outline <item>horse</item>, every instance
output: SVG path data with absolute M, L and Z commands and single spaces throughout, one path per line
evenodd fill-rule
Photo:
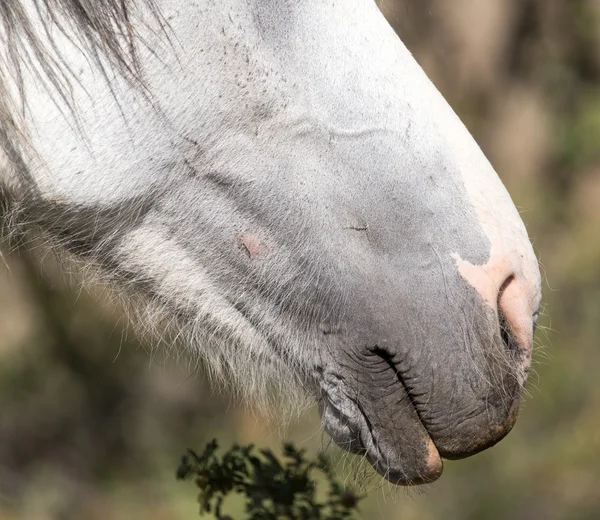
M 443 471 L 443 460 L 468 457 L 499 442 L 514 426 L 529 367 L 541 296 L 539 268 L 527 231 L 505 187 L 471 135 L 385 20 L 374 0 L 4 0 L 0 5 L 0 186 L 4 234 L 36 237 L 53 250 L 67 251 L 77 262 L 92 269 L 145 315 L 165 318 L 190 353 L 206 360 L 212 374 L 251 400 L 271 391 L 277 396 L 295 391 L 317 401 L 324 429 L 344 450 L 364 455 L 381 475 L 397 485 L 434 482 Z

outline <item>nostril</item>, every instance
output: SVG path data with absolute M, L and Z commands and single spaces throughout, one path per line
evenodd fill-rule
M 499 288 L 497 302 L 498 308 L 500 308 L 500 304 L 502 299 L 502 297 L 507 287 L 513 282 L 514 278 L 514 274 L 509 275 Z
M 521 349 L 513 335 L 510 329 L 510 327 L 503 312 L 499 309 L 498 313 L 500 332 L 501 337 L 506 348 L 511 351 L 520 351 Z
M 539 305 L 539 272 L 535 263 L 516 250 L 507 251 L 503 249 L 494 254 L 485 265 L 475 265 L 461 259 L 458 255 L 454 256 L 460 274 L 470 286 L 474 288 L 484 301 L 497 313 L 500 323 L 502 338 L 509 349 L 519 349 L 522 360 L 525 364 L 530 361 L 533 342 L 533 335 L 536 318 L 535 311 Z
M 535 314 L 532 315 L 530 301 L 526 290 L 522 283 L 517 280 L 514 275 L 510 275 L 504 282 L 499 289 L 497 306 L 500 325 L 500 334 L 505 344 L 509 350 L 518 351 L 524 351 L 529 355 L 531 351 L 533 340 L 533 334 L 537 320 Z
M 504 344 L 508 350 L 520 350 L 510 330 L 510 326 L 502 309 L 501 303 L 504 292 L 507 286 L 511 283 L 514 278 L 514 275 L 510 275 L 502 284 L 498 292 L 497 303 L 498 315 L 500 330 L 500 334 Z

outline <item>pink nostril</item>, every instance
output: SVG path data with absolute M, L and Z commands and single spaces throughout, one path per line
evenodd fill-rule
M 527 289 L 512 274 L 503 284 L 500 289 L 498 297 L 498 308 L 504 318 L 510 333 L 520 348 L 530 357 L 533 343 L 534 316 L 531 311 Z
M 540 296 L 540 286 L 539 271 L 533 254 L 526 256 L 516 250 L 507 250 L 494 244 L 490 258 L 485 265 L 476 265 L 462 259 L 457 255 L 453 255 L 460 274 L 479 294 L 484 301 L 495 311 L 497 311 L 501 326 L 501 334 L 508 348 L 518 349 L 525 354 L 523 361 L 524 365 L 528 365 L 531 359 L 534 329 L 536 322 Z

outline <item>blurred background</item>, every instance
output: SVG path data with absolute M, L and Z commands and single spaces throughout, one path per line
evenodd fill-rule
M 600 182 L 600 0 L 382 0 L 381 8 L 411 51 L 472 132 L 506 184 L 527 225 L 543 268 L 545 301 L 529 391 L 514 432 L 493 449 L 465 461 L 448 463 L 442 480 L 419 491 L 395 490 L 374 480 L 357 517 L 367 519 L 600 519 Z M 5 265 L 0 261 L 0 519 L 178 520 L 198 518 L 193 486 L 175 482 L 174 473 L 180 456 L 187 447 L 200 448 L 214 436 L 225 446 L 235 441 L 277 447 L 283 437 L 314 453 L 328 442 L 320 430 L 316 409 L 284 432 L 211 390 L 201 374 L 148 354 L 150 344 L 127 329 L 125 317 L 102 297 L 82 291 L 59 275 L 51 258 L 43 262 L 26 251 L 4 251 Z

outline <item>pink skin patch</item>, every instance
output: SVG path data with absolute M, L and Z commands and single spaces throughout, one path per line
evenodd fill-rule
M 532 284 L 528 282 L 524 267 L 527 265 L 523 258 L 515 249 L 509 249 L 498 247 L 494 243 L 490 259 L 485 265 L 475 265 L 462 259 L 456 253 L 453 257 L 462 276 L 480 295 L 485 302 L 495 311 L 501 310 L 505 317 L 511 332 L 521 348 L 526 352 L 528 361 L 531 356 L 533 340 L 533 303 L 535 298 L 532 294 Z
M 267 249 L 265 245 L 262 241 L 260 237 L 257 233 L 248 232 L 243 234 L 239 237 L 239 241 L 247 253 L 250 259 L 254 259 L 264 255 L 266 253 Z

